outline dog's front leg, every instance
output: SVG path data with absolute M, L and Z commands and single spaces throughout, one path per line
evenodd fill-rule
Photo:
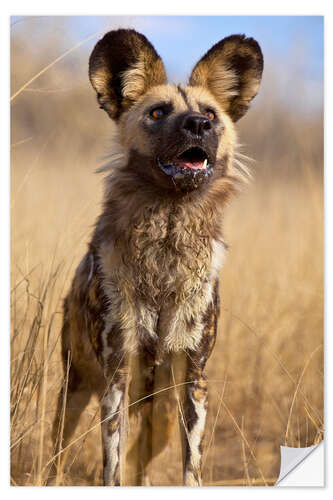
M 207 397 L 207 383 L 206 378 L 201 368 L 190 360 L 188 363 L 188 367 L 186 379 L 184 403 L 184 412 L 181 416 L 182 441 L 183 449 L 184 475 L 184 484 L 187 486 L 202 486 L 202 481 L 201 472 L 202 450 L 208 402 Z M 192 380 L 192 383 L 187 383 Z
M 128 383 L 128 360 L 124 358 L 119 360 L 119 355 L 114 357 L 114 362 L 110 359 L 109 364 L 105 372 L 107 384 L 106 389 L 101 404 L 102 432 L 103 460 L 103 477 L 105 486 L 120 486 L 123 482 L 123 474 L 127 431 L 128 407 L 127 395 Z
M 122 479 L 122 473 L 125 448 L 125 444 L 127 429 L 127 371 L 118 369 L 116 375 L 107 390 L 102 401 L 102 409 L 101 413 L 102 421 L 102 435 L 103 457 L 103 477 L 105 486 L 120 486 Z
M 183 457 L 184 463 L 184 484 L 187 486 L 198 486 L 202 485 L 202 479 L 201 475 L 203 444 L 205 426 L 208 401 L 208 396 L 207 381 L 204 372 L 206 363 L 213 349 L 215 342 L 217 330 L 217 324 L 219 312 L 218 280 L 214 285 L 213 299 L 206 312 L 203 317 L 203 334 L 200 344 L 196 350 L 188 350 L 186 358 L 187 364 L 185 379 L 186 385 L 184 386 L 185 390 L 183 421 L 181 426 L 182 432 Z
M 123 435 L 125 431 L 124 418 L 124 406 L 126 381 L 116 383 L 112 386 L 105 396 L 102 403 L 102 434 L 103 456 L 103 477 L 105 486 L 120 486 L 121 480 L 122 445 Z

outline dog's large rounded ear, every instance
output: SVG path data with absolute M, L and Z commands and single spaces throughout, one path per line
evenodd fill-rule
M 259 44 L 252 38 L 246 38 L 245 35 L 232 35 L 225 38 L 212 47 L 195 66 L 190 77 L 189 83 L 193 86 L 203 86 L 209 89 L 226 112 L 229 114 L 233 121 L 236 121 L 244 115 L 248 109 L 251 101 L 257 95 L 261 80 L 263 68 L 263 56 Z
M 166 73 L 161 59 L 150 42 L 141 34 L 134 30 L 120 29 L 107 33 L 96 45 L 90 57 L 89 64 L 89 75 L 91 83 L 97 94 L 99 105 L 108 113 L 111 118 L 116 119 L 143 94 L 151 87 L 166 82 Z

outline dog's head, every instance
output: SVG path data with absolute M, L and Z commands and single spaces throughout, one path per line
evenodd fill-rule
M 142 35 L 133 30 L 121 29 L 107 33 L 97 44 L 90 57 L 89 75 L 100 105 L 118 124 L 120 141 L 128 155 L 127 168 L 163 189 L 185 192 L 204 187 L 215 179 L 227 175 L 228 165 L 232 156 L 235 139 L 234 123 L 245 114 L 258 91 L 263 69 L 263 58 L 259 45 L 254 39 L 239 35 L 232 35 L 215 44 L 194 67 L 187 86 L 168 85 L 165 70 L 161 59 L 149 41 Z

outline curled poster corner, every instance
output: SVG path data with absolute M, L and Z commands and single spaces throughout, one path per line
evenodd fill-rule
M 281 458 L 280 473 L 277 481 L 274 485 L 283 486 L 324 486 L 324 448 L 323 441 L 317 445 L 304 448 L 291 448 L 293 447 L 280 446 Z M 309 458 L 305 460 L 308 456 Z

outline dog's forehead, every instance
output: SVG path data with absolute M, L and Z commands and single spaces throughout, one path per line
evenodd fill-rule
M 149 106 L 161 102 L 171 102 L 176 110 L 183 111 L 189 109 L 199 112 L 200 106 L 204 105 L 214 107 L 218 107 L 218 104 L 210 92 L 203 87 L 178 84 L 179 85 L 162 85 L 151 88 L 144 96 L 143 101 L 144 106 Z
M 186 106 L 181 94 L 178 90 L 176 85 L 163 85 L 155 86 L 148 90 L 146 94 L 144 95 L 142 103 L 146 106 L 154 105 L 154 103 L 167 102 L 172 102 L 173 106 L 179 109 L 186 109 Z
M 207 106 L 218 107 L 218 103 L 214 97 L 206 88 L 199 86 L 183 86 L 185 87 L 180 86 L 183 90 L 186 97 L 188 103 L 193 106 L 196 104 L 204 105 Z

